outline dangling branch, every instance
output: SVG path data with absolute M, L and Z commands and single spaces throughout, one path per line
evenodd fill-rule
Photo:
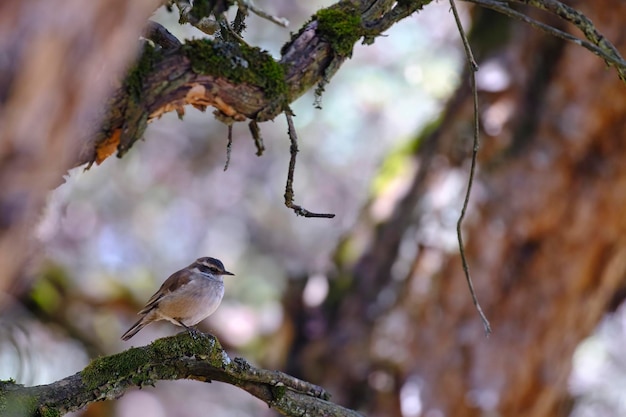
M 296 215 L 311 218 L 334 218 L 336 214 L 324 213 L 314 213 L 309 211 L 298 205 L 294 204 L 293 178 L 295 169 L 296 160 L 296 156 L 299 151 L 297 143 L 297 136 L 293 122 L 291 110 L 287 109 L 285 113 L 288 125 L 288 134 L 291 142 L 290 151 L 290 160 L 286 187 L 284 197 L 286 206 L 294 211 Z
M 263 139 L 261 135 L 260 129 L 257 122 L 253 119 L 249 124 L 249 128 L 257 149 L 256 155 L 261 156 L 265 149 Z
M 232 146 L 232 140 L 233 142 L 232 134 L 233 128 L 231 123 L 229 126 L 228 124 L 228 139 L 226 151 L 226 160 L 224 168 L 224 171 L 227 171 L 230 162 Z
M 462 225 L 468 205 L 474 178 L 478 149 L 479 151 L 479 133 L 478 98 L 475 74 L 478 70 L 478 66 L 473 56 L 470 46 L 459 17 L 454 0 L 449 0 L 456 24 L 462 40 L 468 64 L 470 68 L 470 80 L 473 96 L 473 112 L 474 118 L 473 122 L 474 126 L 473 135 L 473 147 L 468 184 L 461 212 L 457 224 L 457 236 L 459 245 L 459 249 L 463 268 L 473 303 L 483 323 L 487 337 L 491 332 L 491 326 L 478 301 L 470 274 L 468 263 L 465 254 L 462 233 Z
M 250 11 L 258 16 L 274 23 L 285 28 L 289 26 L 289 22 L 287 19 L 271 15 L 261 9 L 254 4 L 252 0 L 238 0 L 237 2 L 239 9 L 245 9 Z

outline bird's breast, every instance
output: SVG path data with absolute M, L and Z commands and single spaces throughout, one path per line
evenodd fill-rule
M 218 307 L 224 295 L 224 287 L 223 283 L 216 280 L 203 278 L 193 280 L 175 291 L 162 298 L 159 302 L 159 311 L 165 320 L 171 318 L 182 321 L 186 326 L 193 326 L 212 314 Z

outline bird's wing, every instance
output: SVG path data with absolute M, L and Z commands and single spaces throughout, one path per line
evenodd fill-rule
M 161 286 L 157 292 L 150 298 L 143 309 L 138 313 L 139 315 L 146 314 L 151 310 L 157 306 L 159 301 L 165 296 L 171 293 L 191 281 L 191 276 L 188 271 L 185 269 L 176 272 L 169 277 Z

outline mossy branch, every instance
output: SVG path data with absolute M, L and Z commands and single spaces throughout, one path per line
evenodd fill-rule
M 344 0 L 316 13 L 281 49 L 281 58 L 277 61 L 268 53 L 240 42 L 217 40 L 190 40 L 178 48 L 156 48 L 146 45 L 143 53 L 109 103 L 101 125 L 91 137 L 86 139 L 81 153 L 75 161 L 76 165 L 99 163 L 115 152 L 122 157 L 143 134 L 146 124 L 171 110 L 183 114 L 185 105 L 191 105 L 202 110 L 212 106 L 218 119 L 232 122 L 250 120 L 261 122 L 275 118 L 293 101 L 323 81 L 328 81 L 351 54 L 354 44 L 363 38 L 370 42 L 389 26 L 375 24 L 384 17 L 372 12 L 371 1 Z M 395 23 L 433 0 L 420 0 L 401 6 L 402 14 L 393 8 L 388 13 L 395 13 L 389 18 Z
M 133 348 L 118 354 L 96 359 L 81 372 L 48 385 L 26 387 L 7 381 L 0 381 L 0 415 L 23 416 L 58 416 L 80 409 L 93 402 L 118 398 L 131 388 L 153 385 L 159 380 L 191 379 L 207 382 L 218 381 L 237 386 L 263 401 L 282 414 L 288 416 L 318 416 L 359 417 L 358 413 L 328 401 L 329 395 L 322 388 L 280 372 L 256 368 L 240 358 L 230 359 L 214 336 L 202 335 L 194 339 L 186 331 L 175 336 L 159 339 L 144 347 Z
M 176 111 L 182 116 L 186 104 L 203 110 L 210 106 L 215 108 L 215 117 L 228 123 L 250 120 L 258 123 L 273 119 L 306 91 L 327 83 L 350 55 L 355 43 L 362 39 L 368 45 L 394 24 L 429 4 L 432 0 L 393 1 L 387 0 L 342 0 L 327 8 L 318 11 L 281 49 L 281 58 L 277 61 L 267 52 L 238 41 L 212 40 L 189 41 L 180 47 L 156 48 L 146 46 L 142 55 L 108 105 L 108 110 L 95 134 L 85 140 L 85 146 L 75 162 L 76 165 L 99 163 L 115 152 L 121 157 L 144 133 L 147 123 L 170 111 Z M 543 9 L 577 25 L 589 40 L 579 39 L 528 18 L 521 13 L 492 0 L 464 0 L 488 7 L 517 18 L 523 18 L 530 23 L 557 36 L 563 37 L 591 50 L 616 68 L 622 78 L 626 79 L 626 62 L 610 42 L 581 13 L 554 0 L 514 1 Z

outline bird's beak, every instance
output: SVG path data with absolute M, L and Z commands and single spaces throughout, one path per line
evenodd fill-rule
M 228 271 L 224 271 L 223 270 L 222 275 L 229 275 L 234 276 L 235 274 Z

